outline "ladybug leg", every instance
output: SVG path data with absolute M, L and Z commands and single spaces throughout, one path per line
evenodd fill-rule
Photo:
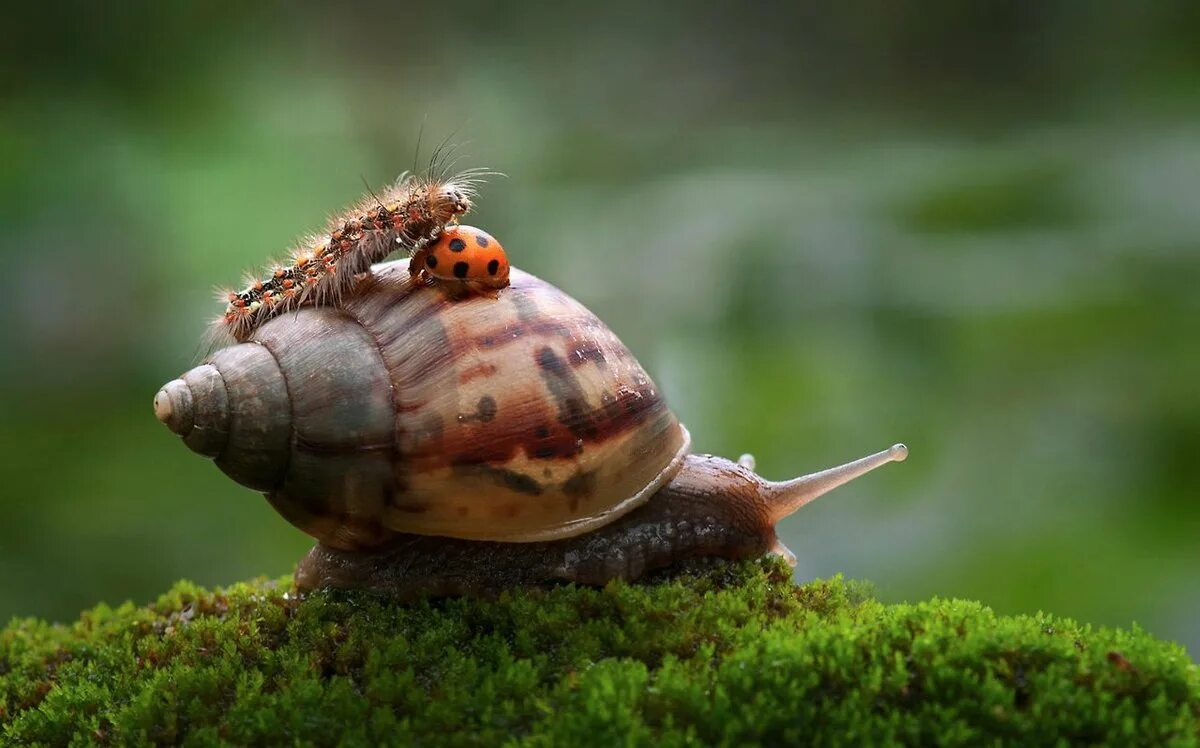
M 427 251 L 423 248 L 417 250 L 411 255 L 408 269 L 411 277 L 415 280 L 424 272 L 423 264 Z
M 471 297 L 471 291 L 464 281 L 456 279 L 434 278 L 433 282 L 446 296 L 449 300 L 456 301 Z
M 499 290 L 485 282 L 468 280 L 463 283 L 472 293 L 493 299 L 498 298 Z

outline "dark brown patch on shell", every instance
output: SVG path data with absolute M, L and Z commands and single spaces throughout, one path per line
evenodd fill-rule
M 533 460 L 573 459 L 590 443 L 600 443 L 625 433 L 650 419 L 671 417 L 666 405 L 645 378 L 641 387 L 622 385 L 602 395 L 600 408 L 593 408 L 589 405 L 582 385 L 569 364 L 547 346 L 536 351 L 535 363 L 552 398 L 547 407 L 509 413 L 503 418 L 495 418 L 478 439 L 472 439 L 468 447 L 453 456 L 453 464 L 492 465 L 505 463 L 521 451 Z M 473 416 L 459 416 L 462 421 L 479 421 L 478 412 Z M 422 451 L 423 455 L 434 457 L 432 453 Z
M 582 340 L 572 347 L 569 355 L 569 359 L 572 366 L 578 367 L 590 361 L 599 366 L 603 366 L 606 361 L 606 356 L 602 347 L 595 340 Z
M 595 471 L 588 471 L 575 474 L 564 483 L 562 489 L 569 500 L 571 510 L 576 511 L 581 500 L 589 498 L 595 493 L 597 476 Z
M 541 495 L 544 490 L 543 485 L 533 477 L 508 469 L 486 464 L 477 464 L 455 463 L 452 469 L 456 475 L 488 478 L 499 484 L 519 493 L 530 495 Z
M 498 407 L 495 399 L 490 395 L 484 395 L 479 400 L 474 413 L 468 414 L 460 414 L 457 420 L 461 423 L 476 421 L 482 423 L 488 423 L 494 420 L 498 411 Z
M 484 395 L 479 401 L 477 408 L 477 413 L 480 420 L 485 423 L 492 421 L 495 417 L 497 413 L 497 404 L 494 398 L 489 395 Z
M 582 450 L 582 441 L 554 420 L 554 414 L 539 403 L 534 403 L 529 410 L 508 410 L 504 418 L 496 418 L 486 426 L 466 426 L 478 430 L 475 437 L 456 444 L 461 450 L 452 457 L 451 463 L 472 465 L 505 463 L 522 451 L 528 456 L 538 459 L 565 459 L 574 457 Z M 423 453 L 431 459 L 442 457 L 435 453 Z M 468 416 L 471 421 L 479 420 Z
M 509 302 L 514 308 L 520 321 L 528 325 L 536 324 L 546 317 L 539 309 L 535 300 L 536 294 L 529 294 L 513 293 L 507 295 Z M 517 286 L 522 287 L 523 283 Z
M 516 323 L 508 323 L 475 336 L 472 340 L 475 346 L 485 349 L 495 349 L 516 341 L 529 334 L 541 337 L 550 337 L 569 338 L 579 336 L 602 327 L 602 323 L 592 319 L 573 320 L 571 324 L 559 321 L 533 320 Z
M 542 347 L 536 353 L 536 363 L 542 374 L 543 380 L 558 404 L 559 410 L 558 420 L 578 438 L 586 440 L 596 438 L 596 429 L 589 414 L 585 392 L 565 361 L 561 358 L 550 347 Z

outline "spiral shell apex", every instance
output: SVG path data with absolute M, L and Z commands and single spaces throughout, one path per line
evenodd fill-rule
M 568 538 L 611 522 L 644 502 L 677 474 L 689 449 L 689 439 L 649 377 L 617 337 L 590 311 L 550 284 L 513 268 L 510 287 L 494 298 L 453 299 L 410 280 L 405 262 L 380 265 L 336 308 L 304 308 L 265 323 L 244 342 L 223 349 L 160 390 L 154 401 L 155 415 L 195 451 L 208 457 L 239 483 L 263 492 L 283 517 L 330 547 L 352 549 L 376 547 L 398 533 L 523 542 Z

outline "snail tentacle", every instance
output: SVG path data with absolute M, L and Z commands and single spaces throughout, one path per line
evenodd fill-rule
M 868 473 L 888 463 L 904 461 L 907 456 L 907 447 L 902 444 L 895 444 L 890 448 L 842 465 L 786 481 L 769 483 L 766 496 L 773 523 L 785 518 L 807 504 L 832 490 Z

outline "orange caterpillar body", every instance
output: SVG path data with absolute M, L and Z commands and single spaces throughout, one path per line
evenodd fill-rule
M 444 227 L 470 210 L 478 181 L 486 172 L 482 170 L 469 170 L 449 179 L 421 178 L 407 174 L 377 196 L 373 195 L 331 221 L 326 233 L 310 237 L 293 250 L 290 260 L 260 277 L 249 278 L 243 291 L 222 291 L 221 299 L 228 304 L 217 325 L 227 331 L 239 342 L 244 342 L 257 327 L 270 318 L 305 304 L 335 303 L 353 284 L 356 277 L 397 250 L 416 251 L 440 235 Z

